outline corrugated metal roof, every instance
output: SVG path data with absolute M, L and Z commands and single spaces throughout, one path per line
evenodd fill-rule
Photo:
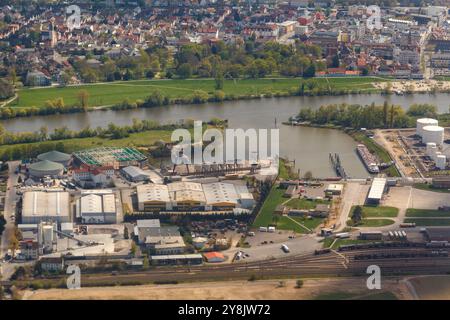
M 383 194 L 386 186 L 387 180 L 388 179 L 382 178 L 374 178 L 369 192 L 368 199 L 381 200 Z

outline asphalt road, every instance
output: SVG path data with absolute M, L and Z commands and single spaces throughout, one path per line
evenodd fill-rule
M 13 162 L 9 162 L 9 177 L 7 183 L 7 188 L 5 200 L 4 212 L 4 216 L 7 222 L 6 226 L 1 238 L 0 249 L 0 260 L 2 260 L 4 256 L 8 251 L 10 235 L 14 232 L 14 227 L 15 223 L 10 216 L 15 215 L 15 207 L 17 199 L 16 190 L 14 186 L 17 182 L 18 176 L 14 173 L 19 163 L 17 160 Z M 15 264 L 7 263 L 2 263 L 0 270 L 0 275 L 1 273 L 3 279 L 8 279 L 13 272 L 14 272 Z

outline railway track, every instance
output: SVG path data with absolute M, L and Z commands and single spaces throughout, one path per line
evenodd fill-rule
M 171 267 L 158 267 L 145 271 L 129 271 L 116 274 L 106 273 L 100 273 L 82 274 L 82 284 L 93 286 L 108 283 L 125 283 L 133 281 L 145 283 L 165 283 L 189 281 L 205 281 L 238 280 L 254 278 L 270 278 L 320 276 L 359 276 L 366 275 L 367 267 L 374 264 L 380 267 L 382 274 L 389 275 L 434 274 L 443 274 L 450 273 L 450 258 L 443 256 L 430 257 L 417 255 L 428 253 L 437 249 L 417 248 L 396 248 L 382 249 L 367 249 L 355 250 L 344 252 L 332 252 L 320 255 L 306 254 L 292 256 L 271 260 L 218 265 Z M 360 260 L 354 258 L 363 255 L 375 255 L 379 254 L 391 254 L 389 258 L 366 259 Z M 49 278 L 50 281 L 60 281 L 62 277 Z M 406 258 L 400 255 L 411 255 Z M 21 283 L 26 284 L 26 280 Z

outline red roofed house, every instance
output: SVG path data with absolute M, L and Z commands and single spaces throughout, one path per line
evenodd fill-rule
M 225 257 L 222 253 L 216 252 L 206 252 L 208 253 L 203 253 L 203 255 L 207 262 L 214 263 L 224 262 L 225 261 Z

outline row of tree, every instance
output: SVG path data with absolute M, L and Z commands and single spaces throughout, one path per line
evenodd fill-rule
M 56 128 L 50 133 L 46 126 L 41 127 L 40 131 L 32 132 L 22 132 L 14 133 L 6 131 L 0 124 L 0 145 L 26 144 L 31 143 L 49 141 L 54 141 L 78 138 L 99 137 L 103 138 L 118 139 L 126 137 L 133 133 L 155 130 L 173 130 L 179 128 L 193 128 L 193 120 L 186 120 L 181 123 L 175 124 L 166 124 L 162 125 L 157 122 L 158 121 L 148 120 L 133 119 L 131 125 L 122 126 L 118 126 L 111 122 L 106 128 L 93 128 L 87 127 L 79 131 L 70 130 L 67 126 Z
M 432 116 L 436 116 L 437 110 L 435 106 L 426 104 L 422 105 L 416 104 L 411 106 L 407 112 L 400 106 L 390 105 L 386 102 L 382 105 L 376 105 L 373 103 L 369 105 L 349 104 L 337 104 L 325 105 L 315 110 L 311 108 L 301 109 L 295 120 L 300 121 L 307 121 L 319 125 L 324 125 L 331 124 L 344 127 L 357 128 L 366 128 L 370 129 L 377 128 L 402 128 L 414 126 L 415 117 Z

